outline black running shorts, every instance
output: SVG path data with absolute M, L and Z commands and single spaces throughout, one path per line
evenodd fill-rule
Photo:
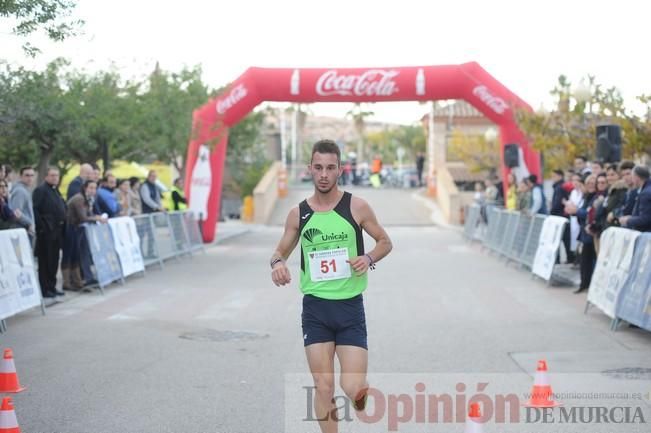
M 350 345 L 368 349 L 367 342 L 367 335 L 364 306 L 362 293 L 352 298 L 341 300 L 331 300 L 319 298 L 312 295 L 305 295 L 303 300 L 302 323 L 304 346 L 318 343 L 334 341 L 336 345 Z

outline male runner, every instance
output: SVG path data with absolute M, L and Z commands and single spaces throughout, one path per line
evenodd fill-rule
M 272 279 L 276 286 L 290 284 L 291 276 L 285 262 L 300 240 L 301 257 L 300 286 L 303 296 L 302 324 L 305 351 L 316 389 L 314 408 L 323 433 L 337 433 L 336 409 L 334 405 L 334 354 L 339 358 L 341 374 L 340 385 L 357 410 L 364 410 L 368 385 L 366 378 L 368 357 L 367 336 L 362 293 L 367 287 L 367 270 L 392 251 L 391 241 L 366 201 L 338 189 L 337 182 L 342 173 L 339 147 L 332 140 L 322 140 L 315 143 L 309 168 L 315 187 L 314 194 L 289 212 L 285 225 L 284 233 L 271 259 Z M 375 239 L 377 245 L 365 254 L 362 229 Z

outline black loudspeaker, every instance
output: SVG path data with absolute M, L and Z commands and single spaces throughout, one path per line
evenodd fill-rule
M 596 128 L 596 159 L 608 163 L 621 161 L 622 142 L 621 137 L 621 129 L 619 125 L 607 124 L 609 125 L 598 125 Z
M 504 147 L 504 163 L 507 167 L 511 168 L 519 166 L 519 146 L 516 144 L 506 144 Z

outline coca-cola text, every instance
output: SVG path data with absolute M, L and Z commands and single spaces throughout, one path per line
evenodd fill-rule
M 337 70 L 330 70 L 321 75 L 316 84 L 316 93 L 322 96 L 338 95 L 347 96 L 390 96 L 399 91 L 394 79 L 399 73 L 399 71 L 392 70 L 372 69 L 359 74 L 339 75 Z
M 223 114 L 229 109 L 245 97 L 247 96 L 248 92 L 244 84 L 239 84 L 230 91 L 228 95 L 224 98 L 219 100 L 216 107 L 218 114 Z
M 473 94 L 479 98 L 483 102 L 495 112 L 499 114 L 503 114 L 508 109 L 508 105 L 502 98 L 492 95 L 485 85 L 478 85 L 473 90 Z

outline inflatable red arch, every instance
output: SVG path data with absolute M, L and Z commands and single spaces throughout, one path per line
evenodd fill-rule
M 470 103 L 498 126 L 501 145 L 502 173 L 505 179 L 509 169 L 503 165 L 503 148 L 506 143 L 517 143 L 520 148 L 520 170 L 538 175 L 540 170 L 540 155 L 533 150 L 515 121 L 515 107 L 531 110 L 530 106 L 499 82 L 475 62 L 457 65 L 383 68 L 272 69 L 251 67 L 236 80 L 220 95 L 193 112 L 193 133 L 189 143 L 187 155 L 185 191 L 192 211 L 202 215 L 204 222 L 203 237 L 205 242 L 213 242 L 219 213 L 223 168 L 225 161 L 229 127 L 233 126 L 263 101 L 276 101 L 301 103 L 330 102 L 426 101 L 452 99 L 462 99 Z

